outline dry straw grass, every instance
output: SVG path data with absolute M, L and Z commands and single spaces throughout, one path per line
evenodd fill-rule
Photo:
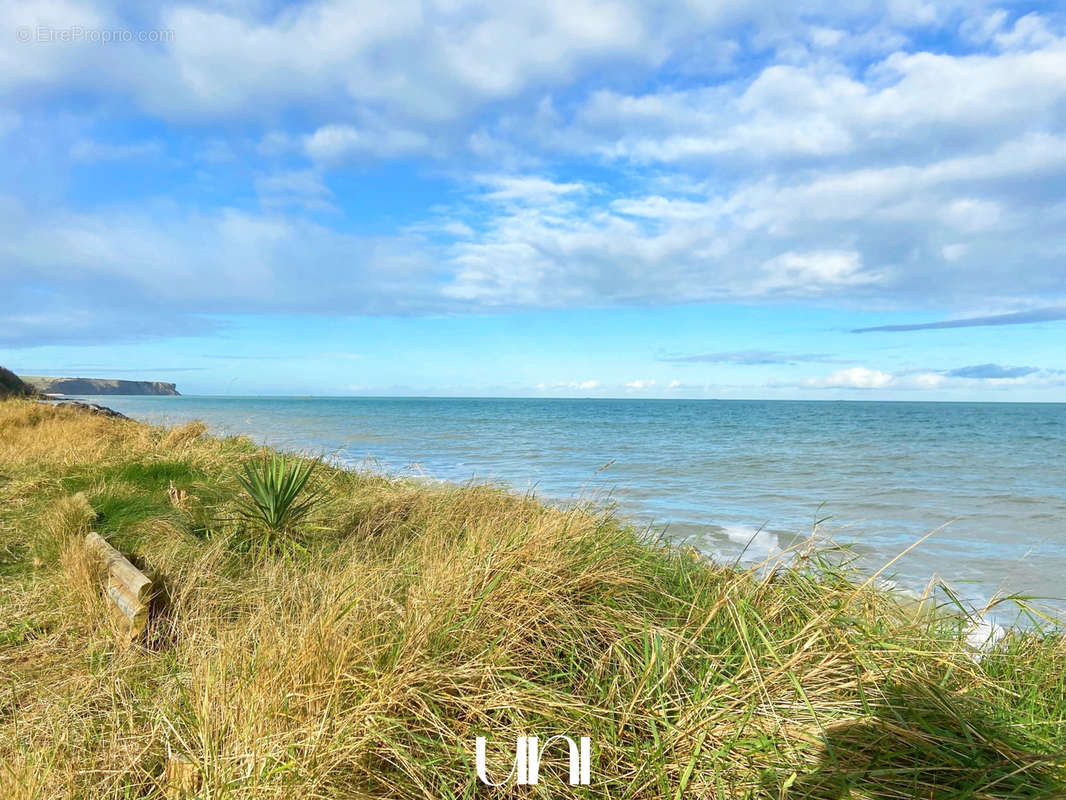
M 370 475 L 318 469 L 314 481 L 322 495 L 297 551 L 247 548 L 253 530 L 235 514 L 238 466 L 258 453 L 247 439 L 210 439 L 196 423 L 170 431 L 12 399 L 0 409 L 0 798 L 158 798 L 167 796 L 167 757 L 187 759 L 186 796 L 199 798 L 704 797 L 829 798 L 1064 797 L 1064 645 L 1056 633 L 1012 635 L 1003 649 L 976 660 L 960 638 L 958 620 L 857 585 L 848 574 L 813 556 L 802 569 L 770 576 L 715 565 L 688 552 L 654 543 L 594 508 L 555 509 L 486 486 L 427 488 Z M 105 535 L 166 587 L 166 595 L 143 645 L 121 650 L 108 629 L 92 570 L 77 547 L 89 525 Z M 564 733 L 593 737 L 593 786 L 571 788 L 560 779 L 564 765 L 548 757 L 540 787 L 491 789 L 479 786 L 473 770 L 474 736 L 490 736 L 492 766 L 502 778 L 515 735 Z M 168 501 L 171 483 L 188 494 L 180 508 Z

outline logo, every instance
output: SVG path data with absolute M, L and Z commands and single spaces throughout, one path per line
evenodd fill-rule
M 543 754 L 556 741 L 565 741 L 568 746 L 569 770 L 569 785 L 590 785 L 591 753 L 591 741 L 589 737 L 579 737 L 579 745 L 568 735 L 553 735 L 540 746 L 538 736 L 517 736 L 515 762 L 504 781 L 494 782 L 488 778 L 486 763 L 486 737 L 476 737 L 476 765 L 477 775 L 483 784 L 496 787 L 503 786 L 514 778 L 516 785 L 538 785 L 539 770 Z

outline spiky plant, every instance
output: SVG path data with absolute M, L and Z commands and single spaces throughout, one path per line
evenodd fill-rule
M 236 476 L 247 494 L 241 500 L 240 514 L 246 519 L 260 523 L 274 533 L 290 533 L 310 512 L 317 497 L 317 493 L 302 494 L 318 462 L 294 458 L 275 453 L 268 459 L 246 462 L 244 466 L 244 474 Z

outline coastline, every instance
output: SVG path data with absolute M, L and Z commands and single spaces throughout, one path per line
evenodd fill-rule
M 778 545 L 779 539 L 767 540 L 764 531 L 717 526 L 730 538 L 744 546 L 740 555 L 734 560 L 722 553 L 707 552 L 675 541 L 676 546 L 690 548 L 717 565 L 769 571 L 792 568 L 790 563 L 799 551 L 836 548 L 836 544 L 827 540 L 819 542 L 816 531 L 808 537 L 791 534 L 793 543 L 783 548 Z M 968 624 L 964 634 L 965 640 L 973 650 L 975 658 L 980 658 L 981 652 L 995 646 L 1017 622 L 1019 615 L 1015 612 L 1013 621 L 992 612 L 993 604 L 981 610 L 974 607 L 966 608 L 960 604 L 957 608 Z M 69 407 L 114 418 L 140 422 L 110 408 L 72 398 L 51 398 L 38 400 L 59 407 Z M 406 475 L 402 477 L 379 469 L 376 473 L 388 480 L 402 479 L 426 487 L 443 486 L 459 490 L 465 482 L 452 481 L 425 475 Z M 882 590 L 898 595 L 903 603 L 921 605 L 929 600 L 917 592 L 898 586 L 894 581 L 882 579 L 875 584 Z M 540 502 L 564 509 L 582 501 L 559 497 L 555 498 L 538 498 Z M 326 459 L 339 470 L 358 472 L 366 470 L 366 465 Z M 647 531 L 658 540 L 667 530 L 648 527 Z M 622 521 L 636 529 L 643 527 L 631 520 Z M 294 450 L 293 455 L 310 456 L 306 451 Z M 504 487 L 505 491 L 514 492 L 513 487 Z M 750 558 L 742 559 L 751 552 Z
M 0 777 L 0 791 L 44 791 L 64 780 L 68 797 L 98 797 L 92 764 L 115 757 L 91 743 L 121 738 L 139 744 L 108 773 L 149 787 L 169 752 L 179 752 L 210 786 L 237 785 L 260 796 L 336 791 L 353 779 L 371 796 L 445 795 L 477 786 L 469 766 L 475 732 L 503 742 L 522 732 L 581 732 L 593 741 L 593 773 L 603 792 L 636 786 L 633 797 L 691 796 L 829 797 L 844 780 L 867 797 L 915 790 L 962 797 L 974 785 L 994 784 L 993 798 L 1066 788 L 1062 751 L 1066 693 L 1058 677 L 1062 631 L 1017 631 L 976 662 L 957 618 L 906 603 L 811 552 L 795 569 L 761 575 L 712 563 L 687 549 L 653 542 L 620 520 L 589 508 L 557 509 L 486 486 L 426 486 L 320 466 L 312 483 L 317 505 L 288 548 L 256 546 L 257 528 L 238 521 L 239 467 L 270 455 L 243 436 L 216 440 L 194 424 L 168 429 L 24 401 L 0 402 L 1 456 L 10 467 L 4 491 L 4 548 L 18 557 L 4 566 L 4 667 L 15 671 L 0 700 L 18 704 L 18 738 L 0 718 L 0 755 L 17 766 Z M 150 621 L 146 641 L 126 651 L 115 648 L 78 541 L 91 528 L 167 587 L 167 609 Z M 64 765 L 50 773 L 32 768 L 43 758 Z M 871 765 L 885 761 L 915 766 L 887 772 Z M 582 796 L 555 782 L 560 797 Z
M 920 596 L 934 575 L 947 580 L 953 593 L 978 610 L 993 598 L 1013 594 L 1044 598 L 1051 608 L 1064 606 L 1055 576 L 1066 567 L 1066 538 L 1057 520 L 1066 517 L 1066 491 L 1044 469 L 1066 445 L 1066 406 L 1016 407 L 992 404 L 945 404 L 656 401 L 376 398 L 230 398 L 185 396 L 116 398 L 115 409 L 155 424 L 202 419 L 217 433 L 242 433 L 272 447 L 325 454 L 355 468 L 451 482 L 488 481 L 559 504 L 585 500 L 616 503 L 620 514 L 729 563 L 744 551 L 743 560 L 752 563 L 808 539 L 817 520 L 820 537 L 846 545 L 871 573 L 931 530 L 939 532 L 894 565 L 890 577 L 901 587 Z M 1008 602 L 991 609 L 996 622 L 1006 624 L 1015 616 Z
M 767 541 L 761 529 L 731 528 L 727 526 L 717 526 L 730 538 L 744 545 L 740 556 L 731 562 L 734 567 L 772 572 L 793 567 L 790 563 L 799 551 L 834 548 L 838 546 L 828 540 L 819 542 L 816 531 L 806 538 L 792 533 L 793 543 L 785 548 L 778 547 L 778 540 Z M 996 646 L 1022 618 L 1016 610 L 1009 620 L 1004 611 L 1002 617 L 991 610 L 1008 598 L 997 601 L 994 596 L 984 609 L 968 608 L 961 602 L 955 607 L 965 621 L 964 640 L 973 651 L 973 657 L 979 659 L 983 651 Z M 56 407 L 72 407 L 113 418 L 136 421 L 113 409 L 73 398 L 54 398 Z M 899 586 L 893 580 L 881 579 L 875 584 L 878 589 L 897 595 L 903 603 L 921 605 L 929 601 L 928 597 Z M 453 489 L 461 489 L 462 483 L 424 475 L 403 477 L 420 486 L 425 482 L 430 486 L 443 484 Z M 707 552 L 676 542 L 679 547 L 689 547 L 718 566 L 728 566 L 732 560 L 721 553 Z M 564 508 L 579 502 L 572 498 L 540 498 L 541 502 Z M 336 461 L 333 466 L 344 471 L 361 471 L 366 467 Z M 658 539 L 666 533 L 665 529 L 647 528 Z M 396 475 L 381 471 L 380 476 L 386 479 L 398 479 Z M 745 561 L 741 558 L 752 550 L 754 555 Z M 641 528 L 633 521 L 622 521 L 635 528 Z M 294 451 L 295 455 L 309 455 L 302 451 Z M 515 489 L 506 487 L 506 491 L 513 493 Z

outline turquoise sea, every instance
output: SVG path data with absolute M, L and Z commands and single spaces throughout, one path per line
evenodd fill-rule
M 865 567 L 879 567 L 931 529 L 946 526 L 892 567 L 895 582 L 917 592 L 936 574 L 974 603 L 983 603 L 997 590 L 1063 598 L 1066 589 L 1066 404 L 1026 404 L 556 399 L 212 397 L 92 397 L 135 418 L 168 425 L 201 418 L 217 433 L 242 433 L 275 446 L 324 454 L 346 464 L 432 480 L 497 482 L 551 500 L 591 499 L 616 502 L 623 514 L 724 560 L 757 561 L 808 536 L 816 519 L 829 518 L 820 528 L 835 541 L 853 544 Z

